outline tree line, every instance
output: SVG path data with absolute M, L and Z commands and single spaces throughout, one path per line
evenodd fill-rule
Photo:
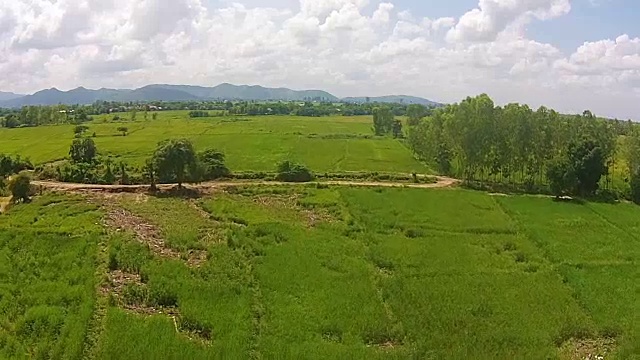
M 332 116 L 352 116 L 373 115 L 375 110 L 381 107 L 387 108 L 395 116 L 407 116 L 416 105 L 398 104 L 357 103 L 293 102 L 280 101 L 276 102 L 228 101 L 208 101 L 131 103 L 101 101 L 90 105 L 84 105 L 26 106 L 20 109 L 0 109 L 0 126 L 8 128 L 28 127 L 58 124 L 79 124 L 92 120 L 93 115 L 109 114 L 115 113 L 114 120 L 126 120 L 135 121 L 142 118 L 146 121 L 150 117 L 155 120 L 159 111 L 178 110 L 189 110 L 189 117 L 203 117 L 214 116 L 208 111 L 214 111 L 217 116 L 242 115 L 256 116 L 261 115 L 287 115 L 311 117 Z M 420 106 L 428 115 L 433 108 Z M 126 119 L 119 118 L 122 113 L 129 113 Z
M 526 191 L 549 191 L 558 196 L 567 195 L 594 196 L 600 188 L 610 189 L 618 155 L 622 150 L 618 140 L 632 135 L 639 139 L 637 127 L 630 122 L 608 120 L 597 118 L 589 111 L 573 116 L 566 116 L 545 107 L 534 110 L 526 105 L 510 104 L 503 107 L 495 105 L 489 96 L 485 94 L 435 110 L 430 116 L 417 121 L 409 121 L 408 144 L 417 156 L 435 167 L 440 173 L 458 177 L 468 182 L 497 183 L 519 185 Z M 632 181 L 640 172 L 640 154 L 636 149 L 631 174 Z M 640 139 L 636 144 L 640 151 Z

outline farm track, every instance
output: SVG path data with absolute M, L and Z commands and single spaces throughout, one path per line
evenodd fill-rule
M 49 181 L 32 181 L 32 185 L 45 189 L 55 191 L 81 192 L 86 191 L 125 192 L 139 192 L 149 190 L 150 184 L 138 185 L 111 185 L 89 184 L 69 183 Z M 325 181 L 316 183 L 335 186 L 379 187 L 396 188 L 409 188 L 432 189 L 453 187 L 459 183 L 459 180 L 446 177 L 435 177 L 437 181 L 435 183 L 423 184 L 396 182 L 353 181 Z M 300 185 L 297 183 L 292 183 L 272 181 L 227 181 L 225 182 L 206 182 L 195 185 L 185 185 L 184 187 L 188 189 L 199 190 L 212 190 L 230 187 L 245 186 L 285 186 Z M 169 190 L 176 187 L 178 184 L 157 184 L 158 190 Z

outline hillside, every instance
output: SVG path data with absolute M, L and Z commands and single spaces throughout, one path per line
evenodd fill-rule
M 22 97 L 25 95 L 21 95 L 10 92 L 4 92 L 0 91 L 0 102 L 3 101 L 11 100 Z
M 155 84 L 132 90 L 126 89 L 106 89 L 92 90 L 81 87 L 68 91 L 64 91 L 54 88 L 39 91 L 31 95 L 22 96 L 10 93 L 0 93 L 0 107 L 9 108 L 17 108 L 30 105 L 83 104 L 89 104 L 99 101 L 143 102 L 150 101 L 196 101 L 219 100 L 272 101 L 290 101 L 367 102 L 367 97 L 356 98 L 352 97 L 341 99 L 325 91 L 319 90 L 294 90 L 286 88 L 269 88 L 260 86 L 236 85 L 225 83 L 212 87 L 181 85 Z M 438 106 L 439 104 L 426 99 L 408 96 L 370 97 L 371 102 L 377 102 L 434 105 Z
M 418 104 L 426 106 L 434 106 L 438 107 L 444 104 L 439 103 L 426 99 L 418 97 L 403 95 L 390 95 L 392 96 L 372 97 L 347 97 L 342 99 L 343 102 L 354 103 L 376 102 L 381 103 L 390 103 L 413 104 Z

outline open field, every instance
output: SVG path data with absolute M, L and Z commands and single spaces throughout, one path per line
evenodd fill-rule
M 373 171 L 409 173 L 413 172 L 424 173 L 429 171 L 414 159 L 410 151 L 399 140 L 373 137 L 371 117 L 325 117 L 317 118 L 284 116 L 220 117 L 189 119 L 187 111 L 159 112 L 157 120 L 141 120 L 143 114 L 137 114 L 138 122 L 112 122 L 113 115 L 96 116 L 94 121 L 88 124 L 88 134 L 96 133 L 95 141 L 100 153 L 119 157 L 132 165 L 142 165 L 145 159 L 150 157 L 158 142 L 172 138 L 190 138 L 198 149 L 213 148 L 224 151 L 227 157 L 227 164 L 232 171 L 274 171 L 277 163 L 284 160 L 290 160 L 306 164 L 312 170 L 318 172 Z M 73 137 L 74 125 L 59 125 L 16 129 L 0 129 L 0 153 L 19 154 L 38 164 L 59 160 L 67 156 Z M 129 135 L 124 137 L 116 130 L 123 126 L 129 127 Z M 123 118 L 129 114 L 120 114 Z
M 605 358 L 640 359 L 640 234 L 640 208 L 629 205 L 559 203 L 540 197 L 499 197 L 466 190 L 291 186 L 236 186 L 198 198 L 188 199 L 131 194 L 46 195 L 29 204 L 16 206 L 0 217 L 0 358 L 21 356 L 114 359 L 148 358 L 379 359 L 542 359 L 583 359 L 589 354 L 606 354 Z

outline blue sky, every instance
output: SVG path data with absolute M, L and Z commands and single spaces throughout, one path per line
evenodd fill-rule
M 414 95 L 441 102 L 456 102 L 466 97 L 486 93 L 498 104 L 517 102 L 536 107 L 544 105 L 566 113 L 580 113 L 587 108 L 599 115 L 640 120 L 640 8 L 640 0 L 173 0 L 20 0 L 0 1 L 0 90 L 26 94 L 52 87 L 67 90 L 80 86 L 93 87 L 133 88 L 155 83 L 188 84 L 210 86 L 225 82 L 302 89 L 323 89 L 340 96 Z

